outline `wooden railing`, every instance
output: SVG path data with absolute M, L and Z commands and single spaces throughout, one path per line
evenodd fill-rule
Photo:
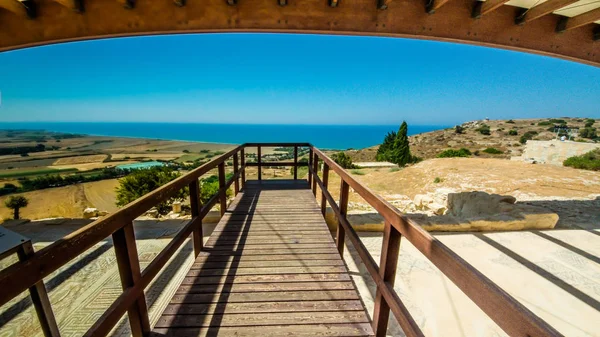
M 545 336 L 563 336 L 512 297 L 454 252 L 411 220 L 405 217 L 399 210 L 356 180 L 345 170 L 321 151 L 312 147 L 313 156 L 309 170 L 309 179 L 312 183 L 313 194 L 317 195 L 316 184 L 321 188 L 321 207 L 324 216 L 328 202 L 338 220 L 336 242 L 339 252 L 343 253 L 345 236 L 349 238 L 377 287 L 373 320 L 372 324 L 377 337 L 385 336 L 387 328 L 390 310 L 407 336 L 423 336 L 422 332 L 394 289 L 394 281 L 399 254 L 401 237 L 405 238 L 410 242 L 510 336 L 528 337 Z M 346 218 L 349 193 L 350 188 L 359 195 L 383 217 L 385 222 L 380 264 L 378 265 Z M 338 204 L 328 191 L 329 174 L 332 169 L 341 179 L 339 202 Z M 322 180 L 318 175 L 318 161 L 323 161 Z
M 258 166 L 258 180 L 262 179 L 261 169 L 265 166 L 295 166 L 294 179 L 298 179 L 297 168 L 302 165 L 309 165 L 308 181 L 316 197 L 317 185 L 321 188 L 321 208 L 324 215 L 328 202 L 339 220 L 336 238 L 338 250 L 343 253 L 345 236 L 349 238 L 377 286 L 373 325 L 377 335 L 384 337 L 390 310 L 408 336 L 423 336 L 421 331 L 393 288 L 401 236 L 405 237 L 511 336 L 561 336 L 557 332 L 444 245 L 414 223 L 406 218 L 393 206 L 359 183 L 349 174 L 321 151 L 307 143 L 247 143 L 232 150 L 132 202 L 113 214 L 103 217 L 57 241 L 0 272 L 0 307 L 26 290 L 44 283 L 43 279 L 83 253 L 94 245 L 111 236 L 113 240 L 123 291 L 96 322 L 90 328 L 84 336 L 106 336 L 124 315 L 128 313 L 132 334 L 137 337 L 149 335 L 150 327 L 144 291 L 181 245 L 191 234 L 194 250 L 194 256 L 198 256 L 203 246 L 202 220 L 219 201 L 222 216 L 226 209 L 226 191 L 233 183 L 235 195 L 244 188 L 246 180 L 246 167 Z M 134 219 L 143 214 L 149 209 L 166 200 L 185 187 L 189 187 L 192 218 L 142 272 L 140 268 L 133 224 Z M 374 260 L 346 218 L 349 192 L 350 187 L 382 215 L 385 220 L 385 227 L 380 266 Z M 200 188 L 198 179 L 216 167 L 219 171 L 219 192 L 203 205 L 200 201 Z M 262 162 L 260 153 L 263 147 L 294 147 L 294 162 Z M 327 191 L 330 169 L 341 177 L 341 191 L 339 205 Z M 257 163 L 246 163 L 244 150 L 249 147 L 257 147 Z M 308 164 L 298 162 L 298 147 L 310 147 Z M 233 156 L 233 176 L 226 182 L 225 163 Z M 56 337 L 60 333 L 54 329 L 45 329 L 45 335 Z M 318 161 L 323 161 L 322 179 L 318 175 Z M 52 310 L 48 304 L 43 310 Z
M 31 252 L 26 259 L 10 266 L 0 272 L 0 307 L 27 289 L 43 286 L 43 279 L 77 257 L 96 244 L 112 236 L 123 292 L 85 334 L 85 336 L 106 336 L 124 315 L 128 315 L 133 336 L 146 336 L 151 331 L 146 304 L 144 290 L 152 281 L 186 239 L 191 235 L 194 249 L 194 255 L 198 256 L 203 247 L 202 220 L 219 201 L 221 217 L 225 212 L 227 207 L 226 191 L 233 183 L 235 196 L 243 188 L 246 181 L 246 166 L 258 166 L 259 171 L 258 176 L 261 180 L 261 168 L 265 166 L 296 166 L 294 174 L 297 179 L 297 168 L 303 164 L 298 162 L 298 147 L 309 147 L 309 143 L 286 143 L 276 144 L 260 143 L 239 146 L 203 165 L 134 201 L 113 214 L 101 218 L 59 240 L 35 253 Z M 143 271 L 140 269 L 133 225 L 133 220 L 151 208 L 168 199 L 186 186 L 190 192 L 191 219 Z M 262 163 L 260 159 L 261 148 L 277 146 L 294 147 L 294 163 L 282 162 Z M 200 200 L 200 187 L 198 179 L 216 167 L 218 171 L 219 191 L 203 205 Z M 258 147 L 258 163 L 246 163 L 245 152 L 246 147 Z M 42 308 L 36 307 L 39 317 L 53 317 L 50 303 Z M 233 157 L 233 176 L 226 182 L 225 164 Z M 46 336 L 56 337 L 60 335 L 58 329 L 43 329 Z

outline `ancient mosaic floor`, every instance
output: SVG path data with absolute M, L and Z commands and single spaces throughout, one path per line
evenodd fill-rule
M 470 233 L 435 235 L 443 242 L 526 306 L 566 336 L 600 336 L 600 260 L 600 229 L 566 229 L 562 230 L 491 233 Z M 395 288 L 427 336 L 451 337 L 506 336 L 498 327 L 409 243 L 403 239 Z M 112 243 L 108 240 L 97 245 L 71 263 L 58 270 L 45 280 L 53 307 L 63 336 L 81 336 L 121 292 L 119 278 Z M 156 281 L 146 291 L 151 323 L 155 322 L 191 263 L 191 246 L 187 244 L 174 257 Z M 27 336 L 42 337 L 35 313 L 27 296 L 23 295 L 0 308 L 0 337 Z M 137 242 L 142 267 L 146 266 L 169 241 L 171 236 L 180 228 L 181 222 L 175 220 L 168 223 L 148 223 L 136 226 Z M 24 225 L 17 228 L 19 232 L 34 239 L 36 250 L 81 226 L 63 223 L 51 225 Z M 374 286 L 355 252 L 350 246 L 344 255 L 368 309 L 373 309 Z M 361 237 L 377 261 L 380 253 L 381 233 L 360 233 Z M 127 323 L 125 318 L 112 333 L 116 336 L 129 336 Z M 389 336 L 403 336 L 392 318 Z M 2 261 L 0 268 L 4 268 L 8 261 Z

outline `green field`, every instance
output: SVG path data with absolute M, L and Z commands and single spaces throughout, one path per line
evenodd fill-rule
M 40 175 L 53 174 L 59 174 L 77 172 L 79 171 L 76 168 L 64 169 L 41 168 L 36 170 L 0 170 L 0 179 L 11 178 L 27 177 Z

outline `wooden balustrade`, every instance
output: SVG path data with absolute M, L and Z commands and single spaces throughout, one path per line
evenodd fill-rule
M 228 152 L 132 202 L 113 214 L 103 217 L 36 252 L 30 251 L 21 260 L 0 272 L 0 305 L 3 305 L 24 291 L 38 288 L 44 278 L 107 237 L 112 235 L 123 291 L 87 332 L 84 336 L 103 336 L 108 334 L 124 315 L 128 314 L 132 332 L 135 337 L 149 335 L 150 327 L 144 295 L 144 290 L 154 279 L 177 250 L 191 235 L 196 257 L 203 248 L 202 220 L 219 201 L 222 216 L 226 209 L 226 191 L 233 184 L 235 194 L 244 190 L 246 182 L 246 167 L 258 166 L 258 180 L 262 179 L 261 167 L 270 165 L 294 167 L 294 178 L 297 179 L 297 167 L 308 166 L 308 181 L 315 197 L 317 184 L 321 191 L 321 210 L 325 216 L 327 202 L 339 220 L 336 238 L 338 250 L 343 256 L 344 240 L 348 237 L 377 286 L 373 324 L 377 336 L 384 336 L 390 310 L 407 336 L 423 336 L 422 332 L 393 288 L 399 254 L 401 236 L 409 241 L 435 265 L 501 327 L 511 336 L 561 336 L 558 332 L 531 312 L 443 244 L 412 221 L 405 218 L 400 211 L 357 181 L 347 172 L 321 151 L 307 143 L 246 143 Z M 140 272 L 133 221 L 149 209 L 166 200 L 185 187 L 189 188 L 192 217 L 144 270 Z M 379 267 L 346 218 L 350 188 L 367 201 L 385 220 L 384 239 Z M 198 179 L 217 167 L 219 176 L 219 191 L 204 204 L 200 202 L 200 187 Z M 261 162 L 262 147 L 294 147 L 294 162 Z M 49 301 L 43 302 L 46 317 L 39 316 L 41 323 L 50 322 L 45 332 L 49 337 L 59 335 Z M 327 189 L 331 171 L 335 172 L 340 178 L 341 189 L 339 201 L 335 201 Z M 246 163 L 244 150 L 248 147 L 256 147 L 258 154 L 257 163 Z M 309 163 L 298 162 L 298 147 L 309 147 Z M 233 156 L 233 176 L 226 182 L 225 169 L 226 161 Z M 323 179 L 319 178 L 318 166 L 320 160 L 323 164 Z
M 411 220 L 406 218 L 399 210 L 356 180 L 345 170 L 321 151 L 313 147 L 311 149 L 315 156 L 313 164 L 319 159 L 324 162 L 323 181 L 319 177 L 315 164 L 309 166 L 309 177 L 318 184 L 338 220 L 338 229 L 336 237 L 338 249 L 342 254 L 345 235 L 349 238 L 377 287 L 373 323 L 373 328 L 377 336 L 385 336 L 390 310 L 407 336 L 423 336 L 422 332 L 394 290 L 394 281 L 400 246 L 400 238 L 403 237 L 409 241 L 509 335 L 523 337 L 550 336 L 563 336 L 504 291 L 442 243 Z M 380 265 L 378 266 L 346 218 L 349 187 L 371 205 L 384 219 L 385 223 Z M 339 206 L 327 189 L 325 182 L 325 171 L 329 180 L 330 169 L 342 178 Z

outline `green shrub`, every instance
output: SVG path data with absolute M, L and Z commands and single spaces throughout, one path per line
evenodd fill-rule
M 552 125 L 554 124 L 549 121 L 543 121 L 541 122 L 540 122 L 536 125 L 541 126 L 547 126 Z
M 476 131 L 477 131 L 484 135 L 490 135 L 490 127 L 487 125 L 483 124 L 482 126 L 476 129 Z
M 517 130 L 513 130 L 515 129 L 511 130 L 508 132 L 509 135 L 514 136 L 518 135 L 518 134 Z
M 533 139 L 534 136 L 538 134 L 538 132 L 534 131 L 527 131 L 526 133 L 521 136 L 519 141 L 520 141 L 521 144 L 524 144 L 529 140 Z
M 444 181 L 441 179 L 442 178 L 436 177 L 433 182 L 437 184 L 438 183 L 440 183 Z
M 400 168 L 398 167 L 392 167 L 394 168 L 390 168 L 389 172 L 396 172 L 400 170 Z
M 553 124 L 566 124 L 566 121 L 562 119 L 550 119 L 549 122 Z
M 462 148 L 458 150 L 450 149 L 446 150 L 437 155 L 437 158 L 441 158 L 462 157 L 470 157 L 472 153 L 467 149 L 466 148 Z
M 464 127 L 463 127 L 460 125 L 456 125 L 455 128 L 455 133 L 458 134 L 463 134 L 464 132 Z
M 585 124 L 586 129 L 588 127 L 592 127 L 594 125 L 595 121 L 594 119 L 586 119 Z
M 597 137 L 597 132 L 595 128 L 589 127 L 585 127 L 579 131 L 579 136 L 583 138 L 593 139 Z
M 514 124 L 516 123 L 511 119 L 509 120 L 505 123 Z
M 356 169 L 349 171 L 354 175 L 365 175 L 365 173 L 363 171 Z
M 356 168 L 356 166 L 352 163 L 352 159 L 345 153 L 343 152 L 339 152 L 332 155 L 332 159 L 339 165 L 343 168 L 345 169 L 349 169 Z
M 563 165 L 566 166 L 581 169 L 597 171 L 600 171 L 600 148 L 595 150 L 591 151 L 580 156 L 574 156 L 567 159 L 563 162 Z
M 485 148 L 487 149 L 483 150 L 484 153 L 493 154 L 503 154 L 504 152 L 495 148 Z

